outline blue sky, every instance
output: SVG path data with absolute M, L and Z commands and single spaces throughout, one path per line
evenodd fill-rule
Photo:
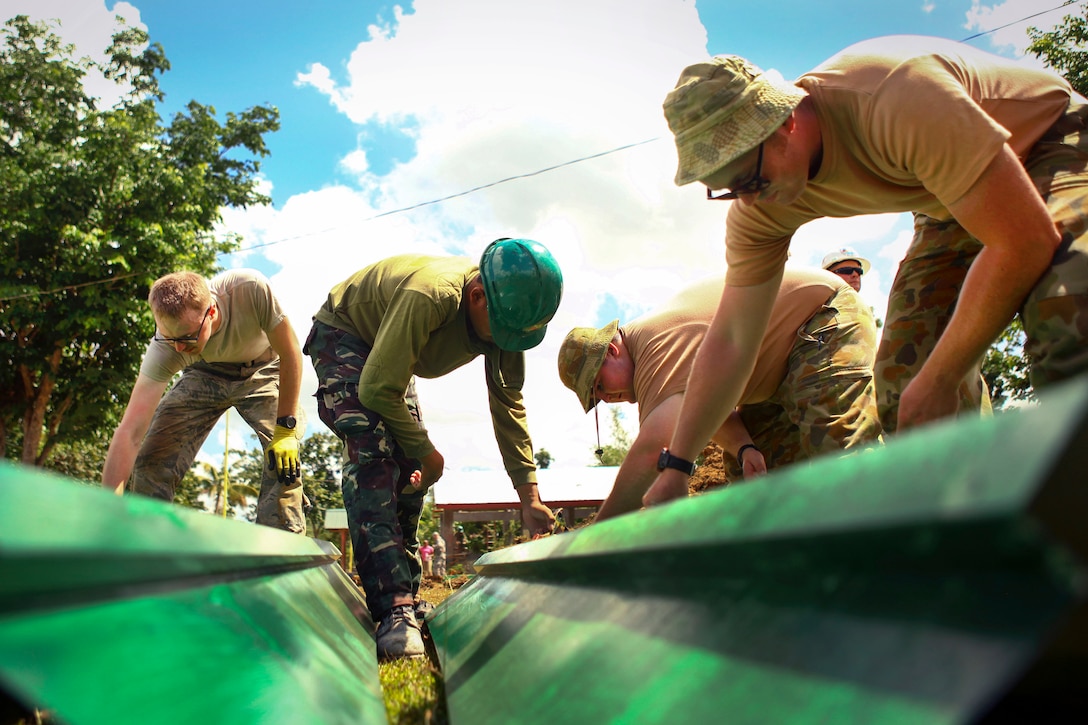
M 774 3 L 687 2 L 680 0 L 555 0 L 547 4 L 499 0 L 418 0 L 412 4 L 320 0 L 290 4 L 273 0 L 137 0 L 122 4 L 92 0 L 0 0 L 2 14 L 62 19 L 62 34 L 88 55 L 106 48 L 114 14 L 146 29 L 173 65 L 162 79 L 167 117 L 194 98 L 224 114 L 264 103 L 280 108 L 282 130 L 266 138 L 272 155 L 261 164 L 272 207 L 224 211 L 223 231 L 239 232 L 252 249 L 222 258 L 224 267 L 251 266 L 269 275 L 301 338 L 329 288 L 354 270 L 396 252 L 476 255 L 499 235 L 533 237 L 550 247 L 565 271 L 565 297 L 543 345 L 530 352 L 526 400 L 535 445 L 550 450 L 559 465 L 589 465 L 595 441 L 593 421 L 557 379 L 554 359 L 564 333 L 574 326 L 630 321 L 693 280 L 724 273 L 724 204 L 706 204 L 696 184 L 679 190 L 672 183 L 676 155 L 659 106 L 685 65 L 717 53 L 736 53 L 792 79 L 852 42 L 889 33 L 929 34 L 959 40 L 984 32 L 970 44 L 1011 57 L 1022 57 L 1028 24 L 1049 29 L 1079 5 L 1021 20 L 1060 5 L 1059 0 L 932 0 L 790 0 Z M 475 363 L 438 381 L 420 381 L 425 419 L 450 468 L 500 466 L 487 414 L 482 367 Z M 810 223 L 791 245 L 791 265 L 816 264 L 827 250 L 850 245 L 874 262 L 862 293 L 882 317 L 888 287 L 909 237 L 909 219 L 900 214 Z M 628 145 L 634 147 L 412 210 L 405 208 Z M 310 396 L 317 384 L 308 365 L 302 393 L 311 431 L 321 430 Z M 213 461 L 220 460 L 220 432 L 204 448 Z

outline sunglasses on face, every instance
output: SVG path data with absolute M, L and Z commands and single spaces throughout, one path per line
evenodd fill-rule
M 841 267 L 831 271 L 842 276 L 849 276 L 855 274 L 859 276 L 863 276 L 863 269 L 860 267 Z
M 752 178 L 730 191 L 717 193 L 707 187 L 707 200 L 732 200 L 744 195 L 759 193 L 770 185 L 771 181 L 761 176 L 763 153 L 763 144 L 761 143 L 758 148 L 756 168 Z
M 210 305 L 205 313 L 197 330 L 191 335 L 179 337 L 170 337 L 160 336 L 157 334 L 153 337 L 154 341 L 173 344 L 180 343 L 184 344 L 197 342 L 202 331 L 203 326 L 211 309 Z

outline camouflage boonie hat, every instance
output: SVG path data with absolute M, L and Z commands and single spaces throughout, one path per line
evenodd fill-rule
M 578 327 L 569 332 L 562 343 L 558 355 L 558 365 L 559 375 L 564 385 L 576 393 L 586 413 L 594 408 L 597 401 L 594 395 L 594 383 L 606 357 L 609 344 L 618 330 L 618 319 L 599 329 L 588 327 Z
M 769 74 L 738 55 L 724 55 L 691 65 L 684 69 L 675 87 L 667 96 L 663 105 L 664 114 L 675 137 L 679 161 L 674 183 L 680 186 L 703 179 L 745 154 L 770 136 L 787 118 L 807 94 L 804 90 L 783 80 L 775 71 Z

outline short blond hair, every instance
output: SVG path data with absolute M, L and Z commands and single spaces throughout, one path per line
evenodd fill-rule
M 154 314 L 179 320 L 186 310 L 205 311 L 211 305 L 211 294 L 206 281 L 202 276 L 193 272 L 183 271 L 165 275 L 154 282 L 149 292 L 148 301 Z

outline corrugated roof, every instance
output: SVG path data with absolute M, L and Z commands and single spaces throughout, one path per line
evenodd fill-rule
M 512 509 L 520 506 L 519 497 L 504 470 L 459 470 L 446 472 L 434 487 L 435 504 L 437 508 L 464 506 L 490 506 L 509 505 Z M 606 498 L 614 483 L 618 467 L 553 467 L 537 470 L 539 494 L 543 502 L 550 505 L 558 504 L 569 505 L 578 502 L 598 504 Z

